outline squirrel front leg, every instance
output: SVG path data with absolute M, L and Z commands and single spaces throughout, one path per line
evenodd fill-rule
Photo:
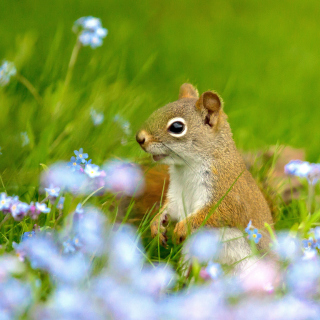
M 163 207 L 159 213 L 153 218 L 150 224 L 151 234 L 152 238 L 157 237 L 155 236 L 159 235 L 159 239 L 162 246 L 166 247 L 167 245 L 167 238 L 166 234 L 167 230 L 167 226 L 169 222 L 170 217 L 167 211 L 167 209 L 168 201 L 166 201 Z
M 212 213 L 213 208 L 208 206 L 198 211 L 177 223 L 174 230 L 173 237 L 174 242 L 178 244 L 184 241 L 188 234 L 188 230 L 191 233 L 200 227 L 203 223 L 205 219 L 209 216 L 208 220 L 203 224 L 211 227 L 222 227 L 228 225 L 228 220 L 226 216 L 218 208 Z

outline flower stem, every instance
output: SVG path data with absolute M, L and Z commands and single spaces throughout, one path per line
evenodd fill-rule
M 313 199 L 314 195 L 314 191 L 315 187 L 313 183 L 309 183 L 308 186 L 308 191 L 307 208 L 308 209 L 310 216 L 313 212 L 312 211 Z
M 25 78 L 25 77 L 20 74 L 17 73 L 16 76 L 17 80 L 24 85 L 33 96 L 37 102 L 40 106 L 43 106 L 43 101 L 41 97 L 35 88 L 30 82 L 30 81 Z
M 76 62 L 78 57 L 78 55 L 82 45 L 80 41 L 77 38 L 77 41 L 73 49 L 69 63 L 67 72 L 62 91 L 61 96 L 57 104 L 55 109 L 55 113 L 57 114 L 61 107 L 63 99 L 71 81 L 74 68 Z

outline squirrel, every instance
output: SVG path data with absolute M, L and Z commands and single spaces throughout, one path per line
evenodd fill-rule
M 224 257 L 227 262 L 231 263 L 251 252 L 250 246 L 243 236 L 243 230 L 251 220 L 254 227 L 262 229 L 265 223 L 273 225 L 272 215 L 266 200 L 252 176 L 247 169 L 243 159 L 236 147 L 226 115 L 223 110 L 223 100 L 215 91 L 205 91 L 199 98 L 199 93 L 191 84 L 185 83 L 180 88 L 179 97 L 177 101 L 168 104 L 152 113 L 140 130 L 136 133 L 136 139 L 143 150 L 150 154 L 155 162 L 169 166 L 170 181 L 167 189 L 166 200 L 161 210 L 153 219 L 150 225 L 152 237 L 159 236 L 162 245 L 167 246 L 166 230 L 169 220 L 175 220 L 176 224 L 173 233 L 174 241 L 179 244 L 185 240 L 189 232 L 193 232 L 203 225 L 221 230 L 227 228 L 229 234 L 225 233 L 223 240 L 230 240 L 232 236 L 243 237 L 230 250 L 232 257 Z M 263 236 L 257 246 L 259 250 L 267 251 L 269 247 L 269 238 Z

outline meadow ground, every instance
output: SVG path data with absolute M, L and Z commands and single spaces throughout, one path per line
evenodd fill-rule
M 209 89 L 217 90 L 223 98 L 236 143 L 241 150 L 254 151 L 282 144 L 305 149 L 308 161 L 320 162 L 319 146 L 320 92 L 319 88 L 320 58 L 318 53 L 320 4 L 316 1 L 271 1 L 263 3 L 252 0 L 240 1 L 107 1 L 65 1 L 45 2 L 31 0 L 27 1 L 1 1 L 0 6 L 0 60 L 13 61 L 17 71 L 6 86 L 0 87 L 0 191 L 28 203 L 42 201 L 46 197 L 40 184 L 40 176 L 56 161 L 69 161 L 74 151 L 83 148 L 98 166 L 113 158 L 139 162 L 145 157 L 135 141 L 134 133 L 153 110 L 177 98 L 179 87 L 183 82 L 191 82 L 202 92 Z M 105 239 L 97 225 L 102 224 L 106 215 L 113 222 L 118 203 L 112 194 L 100 196 L 67 192 L 63 210 L 59 208 L 58 200 L 49 205 L 50 211 L 35 209 L 36 214 L 43 211 L 36 222 L 30 217 L 12 219 L 8 214 L 0 217 L 1 267 L 6 281 L 2 288 L 7 291 L 14 281 L 21 298 L 8 298 L 0 309 L 8 310 L 8 319 L 32 317 L 35 312 L 40 320 L 50 308 L 63 312 L 62 295 L 70 297 L 70 306 L 90 295 L 93 287 L 105 297 L 106 292 L 97 286 L 97 274 L 104 282 L 111 273 L 115 278 L 130 274 L 124 287 L 139 293 L 152 312 L 135 316 L 152 320 L 151 313 L 159 307 L 154 301 L 154 293 L 133 283 L 137 274 L 127 271 L 139 269 L 143 261 L 134 255 L 129 262 L 131 240 L 137 238 L 128 231 L 129 239 L 113 236 Z M 308 231 L 319 223 L 319 183 L 311 193 L 306 179 L 302 179 L 303 188 L 298 199 L 289 204 L 278 202 L 279 218 L 276 229 L 291 228 L 291 234 L 301 238 L 313 237 L 306 245 L 317 250 L 319 234 Z M 260 311 L 282 300 L 282 304 L 302 303 L 297 291 L 316 302 L 320 274 L 313 272 L 320 262 L 315 259 L 306 266 L 299 260 L 286 280 L 285 291 L 278 282 L 272 286 L 276 299 L 263 304 Z M 165 266 L 172 265 L 171 273 L 159 273 L 152 278 L 171 279 L 177 270 L 177 283 L 170 286 L 160 280 L 154 284 L 157 297 L 162 286 L 173 293 L 190 284 L 181 276 L 179 259 L 180 245 L 165 250 L 149 238 L 148 218 L 140 224 L 137 234 L 142 242 L 140 249 L 149 266 L 161 261 Z M 103 40 L 103 45 L 93 49 L 87 46 L 76 49 L 77 37 L 72 28 L 78 18 L 91 15 L 100 18 L 108 34 Z M 39 228 L 49 231 L 58 230 L 60 234 L 44 240 L 41 255 L 15 245 L 25 233 Z M 257 289 L 250 286 L 223 298 L 238 306 L 231 315 L 240 319 L 237 313 L 253 305 L 251 293 Z M 91 213 L 87 221 L 70 235 L 71 222 L 81 210 L 72 215 L 78 203 L 92 204 L 101 210 L 101 214 Z M 77 256 L 68 261 L 60 257 L 58 251 L 68 255 L 79 249 L 74 241 L 79 232 L 86 233 L 82 248 L 88 268 L 79 269 L 82 260 Z M 31 263 L 13 272 L 5 261 L 11 261 L 8 254 L 14 250 Z M 119 315 L 121 303 L 115 311 L 107 298 L 103 303 L 110 317 L 128 319 L 128 315 Z M 116 247 L 123 255 L 117 256 L 98 247 L 117 241 L 124 245 Z M 71 294 L 75 283 L 89 283 L 92 287 L 76 297 Z M 199 264 L 193 271 L 195 282 L 203 283 L 208 276 Z M 177 297 L 176 305 L 188 303 L 196 305 L 196 293 L 192 292 L 191 297 Z M 185 315 L 169 314 L 178 310 L 165 306 L 166 313 L 158 316 L 183 320 Z M 79 271 L 72 280 L 65 280 L 71 276 L 57 271 L 68 267 Z M 137 311 L 134 307 L 138 300 L 127 293 L 126 297 L 131 304 L 124 307 Z M 118 285 L 108 283 L 105 288 L 111 288 L 120 295 L 125 294 Z M 284 274 L 289 260 L 295 260 L 299 255 L 294 251 L 281 268 Z M 107 255 L 110 274 L 100 274 Z M 139 276 L 141 283 L 148 280 L 149 273 Z M 51 260 L 43 260 L 44 251 L 50 252 Z M 8 278 L 10 274 L 18 274 L 18 278 Z M 32 291 L 32 301 L 24 298 L 29 295 Z M 228 306 L 220 312 L 231 312 Z M 39 301 L 49 304 L 39 307 Z M 97 241 L 97 235 L 101 235 L 102 242 Z M 255 175 L 261 178 L 263 170 Z M 216 265 L 215 274 L 221 273 Z M 91 317 L 84 313 L 83 320 Z M 240 291 L 246 299 L 239 298 Z M 130 206 L 126 218 L 130 218 Z M 121 275 L 113 272 L 121 269 Z M 212 294 L 199 290 L 200 294 Z M 59 244 L 53 243 L 55 236 Z M 306 319 L 313 318 L 305 313 Z M 19 309 L 14 309 L 21 302 Z

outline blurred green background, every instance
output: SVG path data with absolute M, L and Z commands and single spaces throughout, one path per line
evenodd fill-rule
M 49 164 L 57 160 L 68 160 L 75 149 L 83 147 L 96 164 L 102 164 L 105 159 L 114 156 L 135 159 L 144 155 L 134 141 L 134 133 L 153 110 L 177 98 L 179 87 L 186 80 L 197 86 L 200 92 L 210 89 L 216 90 L 222 95 L 238 147 L 247 150 L 256 149 L 279 143 L 306 149 L 308 160 L 319 161 L 320 80 L 319 29 L 320 4 L 318 0 L 299 1 L 295 0 L 271 1 L 242 0 L 200 1 L 135 1 L 111 0 L 79 1 L 1 0 L 0 5 L 0 60 L 6 59 L 15 62 L 18 72 L 30 80 L 44 99 L 44 106 L 40 107 L 27 90 L 15 78 L 6 88 L 0 88 L 0 144 L 1 148 L 0 171 L 7 187 L 17 191 L 21 187 L 29 188 L 30 181 L 36 182 L 41 168 L 40 163 Z M 56 107 L 61 98 L 67 68 L 76 37 L 71 31 L 74 21 L 80 17 L 90 15 L 98 17 L 109 31 L 102 47 L 93 50 L 89 47 L 81 48 L 71 83 L 58 109 Z M 120 144 L 124 134 L 119 124 L 112 119 L 118 114 L 131 122 L 132 133 L 127 144 Z M 90 117 L 90 108 L 105 113 L 105 122 L 99 126 L 94 126 Z M 20 133 L 28 132 L 30 143 L 23 148 Z

